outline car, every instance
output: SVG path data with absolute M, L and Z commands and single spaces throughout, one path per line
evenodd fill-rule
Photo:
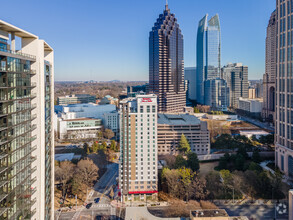
M 90 209 L 92 205 L 92 203 L 88 203 L 86 206 L 87 209 Z
M 95 204 L 96 203 L 99 203 L 100 199 L 101 198 L 98 198 L 94 199 Z

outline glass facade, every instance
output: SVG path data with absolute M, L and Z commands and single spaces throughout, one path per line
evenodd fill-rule
M 158 108 L 159 112 L 178 111 L 182 111 L 186 104 L 186 94 L 184 82 L 184 70 L 183 47 L 183 36 L 180 29 L 174 14 L 171 13 L 167 5 L 164 13 L 160 15 L 150 33 L 149 42 L 149 93 L 158 95 Z
M 31 91 L 35 86 L 31 81 L 32 74 L 31 67 L 31 61 L 17 58 L 4 56 L 0 55 L 0 143 L 0 219 L 17 219 L 30 218 L 32 214 L 31 207 L 36 200 L 32 200 L 32 194 L 36 191 L 30 186 L 37 180 L 32 178 L 32 173 L 36 171 L 36 167 L 32 167 L 32 162 L 36 159 L 32 157 L 32 153 L 37 147 L 32 145 L 32 141 L 37 137 L 32 137 L 32 131 L 37 127 L 31 122 L 37 116 L 31 114 L 31 110 L 37 106 L 31 104 L 31 100 L 36 97 Z M 0 39 L 0 48 L 5 49 L 6 40 Z
M 221 66 L 220 62 L 221 54 L 221 40 L 219 16 L 217 14 L 208 21 L 208 15 L 206 15 L 200 20 L 197 35 L 197 71 L 196 88 L 197 102 L 204 104 L 205 99 L 204 96 L 204 81 L 220 77 L 220 70 Z
M 44 71 L 45 77 L 44 76 L 45 82 L 45 88 L 44 86 L 45 92 L 45 125 L 45 177 L 45 219 L 47 220 L 51 219 L 51 188 L 52 188 L 51 184 L 52 176 L 51 178 L 52 150 L 51 152 L 52 146 L 52 122 L 52 117 L 51 112 L 52 106 L 51 88 L 52 84 L 51 79 L 52 78 L 51 73 L 51 67 L 50 63 L 45 61 Z

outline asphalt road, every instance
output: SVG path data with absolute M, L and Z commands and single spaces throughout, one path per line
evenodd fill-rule
M 241 205 L 237 206 L 231 205 L 218 205 L 219 208 L 224 208 L 230 216 L 246 216 L 249 218 L 253 218 L 259 220 L 266 220 L 270 219 L 270 220 L 274 219 L 275 215 L 275 209 L 274 205 Z M 277 213 L 277 219 L 280 220 L 285 219 L 283 220 L 288 219 L 288 214 L 285 214 L 281 215 Z
M 117 163 L 112 163 L 111 165 L 110 163 L 106 172 L 95 185 L 94 187 L 93 194 L 90 195 L 88 199 L 88 203 L 93 203 L 92 207 L 90 209 L 86 209 L 85 207 L 77 213 L 75 212 L 70 212 L 62 213 L 59 218 L 59 220 L 80 219 L 94 219 L 97 217 L 95 216 L 100 216 L 111 215 L 111 211 L 110 200 L 108 196 L 109 193 L 112 186 L 116 184 L 116 179 L 118 176 L 118 168 L 119 168 Z M 100 198 L 99 204 L 95 204 L 94 201 L 95 198 Z M 112 213 L 114 213 L 113 208 L 112 209 Z

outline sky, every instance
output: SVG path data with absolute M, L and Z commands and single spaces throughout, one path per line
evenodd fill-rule
M 110 80 L 137 81 L 148 80 L 149 51 L 148 42 L 149 33 L 160 13 L 164 11 L 165 0 L 38 0 L 10 0 L 5 2 L 6 10 L 2 10 L 0 19 L 19 27 L 38 36 L 54 48 L 55 58 L 55 81 L 84 81 L 89 80 L 106 81 Z M 208 13 L 210 17 L 218 12 L 220 18 L 221 32 L 221 66 L 231 62 L 240 62 L 249 67 L 249 79 L 261 79 L 265 69 L 265 45 L 266 29 L 270 15 L 275 8 L 275 0 L 169 0 L 169 7 L 176 16 L 184 37 L 184 57 L 185 67 L 196 66 L 196 38 L 198 23 L 203 16 Z

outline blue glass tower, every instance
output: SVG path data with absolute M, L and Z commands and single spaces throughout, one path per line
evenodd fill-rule
M 205 105 L 204 90 L 204 81 L 220 77 L 221 59 L 221 38 L 219 16 L 217 14 L 208 21 L 208 13 L 200 21 L 198 26 L 197 39 L 197 76 L 196 82 L 197 82 L 196 86 L 197 102 Z

